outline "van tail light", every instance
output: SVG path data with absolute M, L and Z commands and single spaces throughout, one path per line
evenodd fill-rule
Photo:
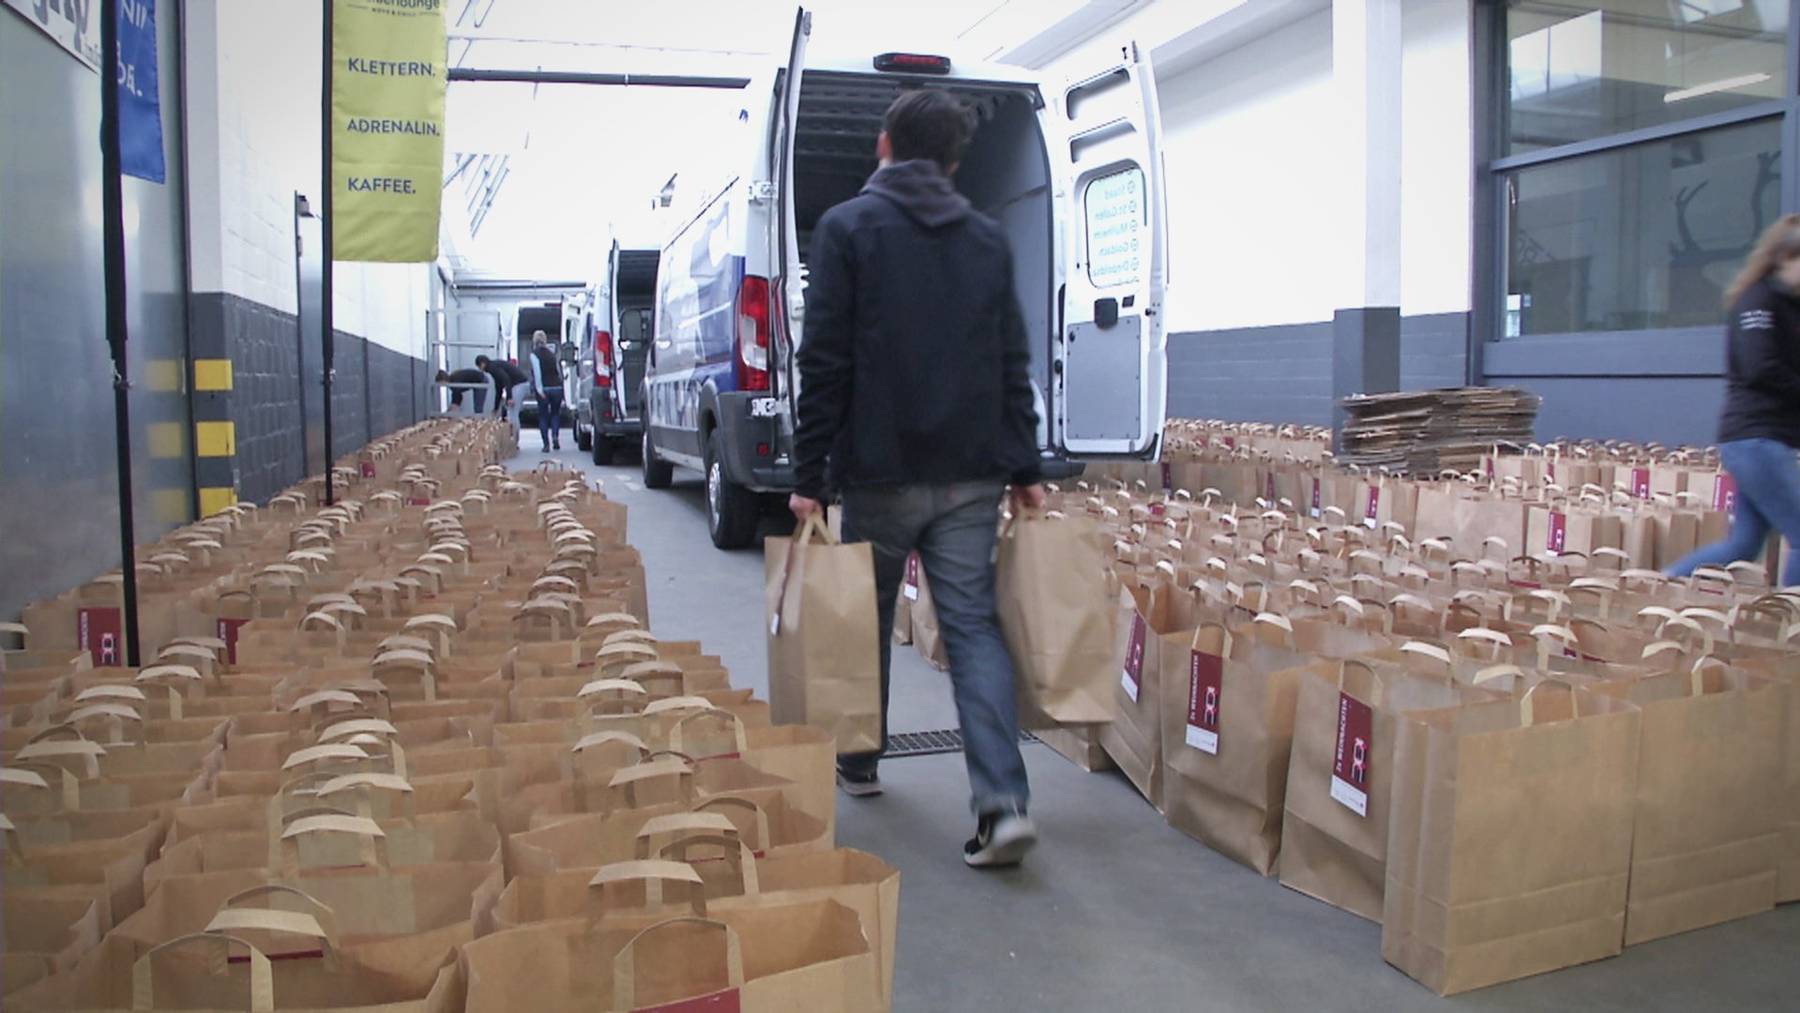
M 768 391 L 770 387 L 770 285 L 766 278 L 746 275 L 742 281 L 739 293 L 736 369 L 737 388 L 741 391 Z
M 612 336 L 608 331 L 596 330 L 594 337 L 595 386 L 605 388 L 612 386 Z

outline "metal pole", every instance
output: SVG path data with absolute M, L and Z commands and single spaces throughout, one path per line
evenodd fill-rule
M 449 82 L 499 82 L 545 84 L 564 84 L 716 89 L 734 90 L 748 87 L 751 79 L 744 77 L 608 73 L 598 72 L 486 69 L 451 67 L 447 70 Z
M 125 666 L 137 667 L 140 656 L 136 571 L 127 348 L 128 322 L 119 122 L 118 70 L 119 62 L 118 0 L 101 0 L 101 139 L 103 170 L 103 236 L 105 323 L 113 366 L 118 499 L 120 528 Z
M 322 34 L 321 138 L 323 191 L 321 200 L 322 278 L 322 296 L 323 422 L 325 449 L 325 503 L 329 506 L 335 503 L 334 474 L 336 458 L 333 433 L 334 325 L 334 234 L 333 199 L 335 188 L 333 161 L 333 76 L 334 58 L 333 19 L 335 0 L 324 0 Z

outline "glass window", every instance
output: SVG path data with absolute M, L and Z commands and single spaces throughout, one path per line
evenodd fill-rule
M 1147 220 L 1148 206 L 1144 198 L 1144 172 L 1134 166 L 1091 181 L 1083 193 L 1088 241 L 1088 271 L 1091 282 L 1098 287 L 1115 287 L 1135 284 L 1140 280 L 1142 259 L 1140 245 Z
M 1518 154 L 1705 115 L 1783 96 L 1789 0 L 1509 0 L 1505 16 L 1509 77 L 1505 153 Z
M 1771 119 L 1529 167 L 1507 174 L 1502 181 L 1509 203 L 1504 336 L 1669 328 L 1713 324 L 1722 318 L 1721 295 L 1763 229 L 1780 215 L 1780 119 Z

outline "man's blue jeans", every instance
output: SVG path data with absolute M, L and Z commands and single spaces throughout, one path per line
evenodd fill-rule
M 1003 482 L 997 481 L 850 490 L 844 494 L 843 538 L 848 542 L 868 541 L 873 547 L 881 645 L 881 681 L 884 748 L 895 606 L 908 555 L 916 550 L 920 555 L 946 647 L 976 814 L 1025 809 L 1030 798 L 1027 776 L 1020 750 L 1013 662 L 999 628 L 995 598 L 995 549 Z M 839 757 L 840 768 L 851 775 L 874 774 L 880 753 Z
M 1720 448 L 1721 462 L 1737 484 L 1736 516 L 1726 540 L 1703 548 L 1675 564 L 1669 571 L 1670 576 L 1684 577 L 1703 567 L 1722 567 L 1741 560 L 1756 560 L 1763 552 L 1772 529 L 1796 545 L 1800 545 L 1800 463 L 1796 463 L 1796 451 L 1779 441 L 1759 438 L 1725 443 Z M 1784 587 L 1800 586 L 1800 551 L 1791 555 L 1780 580 Z
M 537 411 L 538 426 L 545 448 L 549 448 L 554 440 L 559 446 L 560 436 L 561 416 L 564 400 L 564 389 L 558 385 L 542 388 Z

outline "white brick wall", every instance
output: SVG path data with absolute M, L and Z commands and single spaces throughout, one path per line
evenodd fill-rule
M 296 191 L 307 195 L 317 210 L 323 189 L 320 162 L 321 0 L 191 0 L 188 13 L 189 161 L 193 169 L 190 219 L 194 290 L 228 292 L 291 314 L 298 311 L 291 198 Z M 423 358 L 431 265 L 374 265 L 339 263 L 335 275 L 335 327 L 404 353 Z

